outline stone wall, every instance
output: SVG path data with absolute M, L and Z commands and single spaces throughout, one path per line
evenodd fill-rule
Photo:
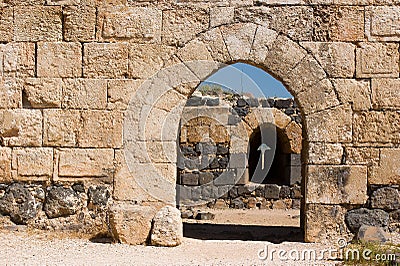
M 176 142 L 181 108 L 198 84 L 225 63 L 248 62 L 265 70 L 284 83 L 299 104 L 304 121 L 304 198 L 302 222 L 306 241 L 334 241 L 339 237 L 353 237 L 345 222 L 346 211 L 366 205 L 371 187 L 399 185 L 400 130 L 399 73 L 399 19 L 400 7 L 398 1 L 372 0 L 349 1 L 343 0 L 319 1 L 298 0 L 162 1 L 104 0 L 35 0 L 11 1 L 0 0 L 0 184 L 17 183 L 36 186 L 43 184 L 42 190 L 60 184 L 69 189 L 70 183 L 83 182 L 86 193 L 88 186 L 111 186 L 113 230 L 121 233 L 123 216 L 143 217 L 129 224 L 133 231 L 141 232 L 140 238 L 130 242 L 132 235 L 116 234 L 121 242 L 143 243 L 148 237 L 153 217 L 164 205 L 174 205 L 176 176 Z M 164 154 L 159 153 L 159 146 L 164 146 Z

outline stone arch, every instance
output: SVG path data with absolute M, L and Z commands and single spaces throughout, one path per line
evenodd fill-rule
M 345 134 L 351 126 L 351 114 L 348 106 L 341 106 L 333 86 L 326 73 L 316 59 L 299 44 L 269 28 L 251 23 L 238 23 L 217 27 L 203 33 L 182 47 L 177 52 L 161 70 L 138 91 L 131 101 L 127 116 L 133 125 L 125 125 L 124 129 L 126 157 L 136 170 L 130 183 L 139 183 L 139 189 L 154 189 L 157 196 L 156 200 L 172 205 L 175 199 L 176 163 L 176 142 L 180 116 L 186 100 L 200 83 L 223 65 L 238 62 L 245 62 L 261 68 L 280 80 L 295 98 L 303 114 L 304 120 L 303 136 L 307 142 L 332 143 L 351 141 L 351 135 Z M 314 233 L 314 225 L 308 225 L 305 218 L 306 241 L 319 241 L 323 238 L 320 232 Z M 306 203 L 320 204 L 331 203 L 330 199 L 320 199 L 309 196 L 306 186 L 305 198 Z M 305 170 L 305 186 L 314 182 L 308 175 L 309 168 Z M 171 182 L 165 182 L 162 177 L 165 172 L 174 173 L 166 178 Z M 334 229 L 323 234 L 343 234 Z M 341 215 L 338 227 L 344 228 Z M 307 149 L 303 157 L 308 158 Z M 131 187 L 138 188 L 137 184 Z M 306 206 L 305 216 L 308 211 Z

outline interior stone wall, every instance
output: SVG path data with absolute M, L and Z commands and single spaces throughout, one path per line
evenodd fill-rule
M 333 241 L 338 237 L 352 238 L 352 234 L 344 219 L 349 210 L 363 207 L 372 208 L 369 188 L 389 187 L 398 193 L 400 148 L 399 27 L 400 2 L 384 0 L 332 0 L 324 1 L 290 0 L 171 1 L 93 0 L 0 0 L 0 179 L 4 193 L 1 214 L 12 217 L 26 207 L 24 199 L 33 197 L 44 205 L 36 204 L 43 212 L 54 186 L 62 186 L 82 210 L 89 209 L 90 200 L 84 200 L 91 186 L 109 188 L 110 197 L 107 201 L 108 224 L 118 240 L 133 244 L 146 243 L 153 218 L 164 205 L 174 205 L 176 173 L 176 144 L 181 108 L 199 82 L 224 64 L 241 61 L 260 67 L 280 80 L 295 97 L 304 117 L 304 180 L 303 225 L 306 241 Z M 82 200 L 76 200 L 78 192 L 71 187 L 76 183 L 83 185 Z M 199 60 L 213 62 L 202 67 L 192 63 Z M 28 190 L 21 190 L 10 183 L 20 183 Z M 69 211 L 63 212 L 63 216 L 76 215 Z M 160 145 L 164 147 L 164 154 L 158 153 Z M 53 221 L 50 214 L 43 218 Z M 28 224 L 36 218 L 29 216 Z M 39 193 L 33 193 L 40 184 Z

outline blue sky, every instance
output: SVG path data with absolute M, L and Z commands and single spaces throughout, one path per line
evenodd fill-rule
M 217 84 L 231 89 L 238 93 L 245 92 L 250 92 L 256 97 L 271 97 L 294 98 L 286 89 L 283 84 L 261 69 L 244 63 L 236 63 L 221 69 L 213 75 L 208 78 L 205 82 L 210 83 Z

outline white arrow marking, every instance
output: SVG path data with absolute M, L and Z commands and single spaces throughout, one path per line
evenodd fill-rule
M 271 150 L 271 148 L 265 144 L 263 142 L 263 145 L 262 143 L 258 149 L 258 151 L 261 151 L 262 166 L 262 170 L 264 170 L 264 161 L 265 153 L 267 150 Z

